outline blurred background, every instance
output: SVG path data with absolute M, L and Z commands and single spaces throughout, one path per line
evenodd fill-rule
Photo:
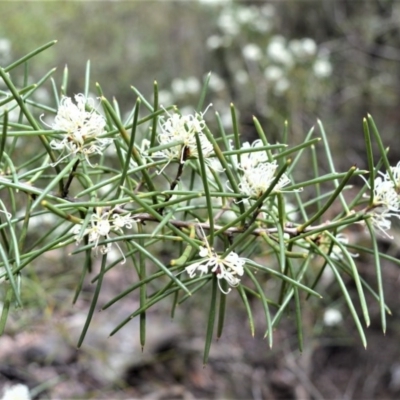
M 390 146 L 389 159 L 394 166 L 400 158 L 399 122 L 400 74 L 400 3 L 392 0 L 344 1 L 201 1 L 2 2 L 0 17 L 0 65 L 6 65 L 51 40 L 57 39 L 59 43 L 31 61 L 29 73 L 34 81 L 56 66 L 55 79 L 60 86 L 65 64 L 69 70 L 68 96 L 83 92 L 86 62 L 91 61 L 91 91 L 96 94 L 95 83 L 99 82 L 107 98 L 116 98 L 123 113 L 130 113 L 137 97 L 130 87 L 135 86 L 146 98 L 151 99 L 154 79 L 159 83 L 161 104 L 193 110 L 196 106 L 205 77 L 211 71 L 208 100 L 219 113 L 227 130 L 231 127 L 229 104 L 233 101 L 239 113 L 240 131 L 245 141 L 255 139 L 252 116 L 259 118 L 270 142 L 278 142 L 282 136 L 284 121 L 289 121 L 289 144 L 299 144 L 318 118 L 322 120 L 334 152 L 337 170 L 347 170 L 353 164 L 366 169 L 362 120 L 369 112 L 374 118 L 386 146 Z M 400 285 L 397 266 L 384 264 L 386 300 L 393 314 L 385 337 L 380 330 L 378 305 L 370 299 L 372 323 L 367 332 L 369 347 L 364 351 L 340 294 L 330 280 L 325 283 L 323 301 L 306 303 L 304 312 L 305 350 L 299 355 L 293 321 L 286 319 L 274 335 L 274 347 L 269 349 L 261 326 L 253 339 L 246 323 L 246 314 L 237 298 L 230 295 L 224 336 L 212 346 L 209 364 L 203 369 L 202 349 L 205 332 L 204 304 L 195 299 L 178 311 L 173 321 L 168 317 L 169 306 L 149 312 L 147 344 L 142 353 L 138 338 L 138 323 L 134 320 L 115 336 L 107 339 L 109 333 L 121 319 L 138 307 L 137 294 L 119 303 L 116 311 L 105 311 L 95 316 L 82 349 L 76 351 L 76 345 L 94 289 L 89 281 L 81 299 L 72 307 L 71 302 L 79 272 L 73 269 L 73 260 L 50 253 L 26 286 L 25 310 L 14 311 L 5 335 L 0 340 L 0 385 L 21 382 L 36 390 L 37 398 L 84 399 L 172 398 L 339 399 L 400 398 L 400 321 L 398 311 Z M 106 301 L 122 290 L 127 270 L 108 273 L 100 301 Z M 361 267 L 363 276 L 375 286 L 376 280 L 372 264 L 366 261 Z M 49 84 L 35 94 L 42 102 L 54 105 Z M 255 304 L 255 319 L 263 319 L 262 310 Z

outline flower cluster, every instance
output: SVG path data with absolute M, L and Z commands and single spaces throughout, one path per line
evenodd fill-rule
M 203 113 L 183 116 L 176 113 L 171 116 L 165 121 L 161 122 L 161 130 L 158 135 L 158 140 L 161 145 L 166 145 L 178 142 L 177 144 L 154 153 L 154 157 L 166 158 L 168 161 L 167 165 L 173 160 L 178 160 L 183 164 L 187 158 L 193 157 L 198 158 L 198 152 L 195 135 L 198 134 L 201 145 L 202 153 L 204 157 L 208 157 L 213 151 L 213 146 L 202 131 L 205 127 L 205 123 L 203 119 Z
M 391 171 L 394 181 L 391 178 L 389 173 L 382 174 L 374 180 L 374 190 L 373 197 L 374 201 L 372 210 L 369 213 L 373 225 L 387 237 L 392 238 L 386 231 L 390 230 L 391 226 L 391 217 L 395 217 L 400 218 L 400 197 L 398 193 L 398 187 L 400 175 L 400 161 L 396 167 L 391 167 Z
M 103 212 L 99 206 L 93 214 L 92 213 L 90 220 L 90 227 L 83 229 L 82 225 L 78 224 L 74 226 L 71 232 L 74 233 L 77 244 L 79 244 L 83 236 L 89 235 L 89 244 L 93 244 L 93 249 L 98 249 L 98 243 L 101 238 L 110 239 L 110 232 L 123 233 L 123 228 L 132 229 L 132 222 L 137 222 L 130 214 L 124 215 L 117 213 L 115 209 L 113 209 Z M 112 243 L 107 243 L 100 247 L 101 254 L 105 254 L 110 250 Z M 124 253 L 120 249 L 122 256 Z M 126 262 L 124 257 L 124 261 L 122 263 Z M 115 245 L 119 248 L 118 244 Z
M 200 276 L 201 276 L 210 272 L 214 273 L 218 279 L 218 282 L 221 292 L 227 294 L 231 291 L 230 287 L 226 293 L 221 287 L 220 282 L 221 279 L 225 279 L 231 287 L 236 287 L 240 282 L 240 278 L 238 278 L 244 274 L 244 267 L 246 260 L 239 257 L 237 253 L 231 251 L 226 257 L 222 257 L 215 252 L 213 248 L 212 249 L 206 239 L 205 247 L 201 246 L 200 247 L 199 255 L 202 259 L 184 268 L 191 278 L 195 276 L 197 271 L 200 271 Z
M 65 151 L 66 150 L 68 154 L 64 158 L 78 153 L 83 154 L 90 165 L 88 157 L 93 154 L 102 154 L 103 150 L 112 142 L 112 139 L 104 138 L 99 138 L 105 131 L 106 120 L 93 109 L 93 99 L 86 98 L 82 93 L 74 96 L 76 104 L 73 103 L 71 97 L 64 97 L 61 99 L 60 106 L 54 121 L 51 127 L 52 129 L 65 132 L 62 140 L 51 140 L 50 145 L 53 149 Z M 91 111 L 86 111 L 86 104 L 90 107 Z M 61 162 L 62 158 L 57 162 Z
M 259 150 L 241 154 L 241 160 L 238 168 L 243 171 L 243 175 L 238 186 L 241 192 L 245 194 L 249 197 L 257 198 L 267 191 L 275 178 L 275 174 L 278 167 L 276 160 L 269 162 L 265 150 Z M 284 173 L 274 187 L 273 192 L 279 192 L 292 181 Z M 256 140 L 251 146 L 247 141 L 242 145 L 242 149 L 252 149 L 263 146 L 261 140 Z

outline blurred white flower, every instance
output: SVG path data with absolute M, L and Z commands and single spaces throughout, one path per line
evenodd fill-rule
M 10 40 L 5 38 L 1 38 L 0 41 L 0 53 L 10 53 L 11 49 L 11 42 Z
M 324 312 L 323 321 L 325 325 L 330 327 L 335 326 L 341 323 L 343 318 L 342 319 L 342 315 L 339 310 L 333 308 L 329 308 Z
M 171 92 L 167 90 L 160 90 L 158 93 L 159 104 L 166 106 L 173 103 L 173 96 Z
M 286 47 L 286 40 L 282 35 L 277 35 L 272 37 L 270 42 L 267 47 L 266 51 L 268 56 L 270 60 L 281 64 L 289 68 L 293 66 L 294 63 L 292 54 L 291 54 Z
M 257 44 L 249 43 L 244 46 L 242 50 L 242 53 L 245 58 L 253 61 L 257 61 L 261 60 L 263 56 L 260 48 Z
M 271 31 L 273 27 L 272 21 L 269 20 L 265 18 L 258 18 L 252 21 L 251 22 L 251 26 L 253 29 L 254 30 L 261 33 L 266 33 Z
M 290 83 L 288 79 L 285 77 L 281 77 L 275 84 L 274 89 L 274 93 L 279 96 L 280 95 L 284 94 L 290 87 Z
M 266 68 L 265 67 L 264 74 L 265 78 L 269 81 L 276 81 L 284 77 L 284 70 L 280 67 L 275 65 L 271 65 Z
M 243 24 L 247 24 L 252 22 L 253 21 L 258 18 L 259 14 L 259 12 L 258 7 L 252 6 L 245 6 L 241 7 L 238 7 L 236 12 L 236 16 L 239 23 Z
M 186 87 L 185 82 L 184 80 L 179 78 L 174 78 L 171 83 L 171 87 L 173 92 L 176 96 L 182 96 L 186 94 Z
M 319 78 L 325 78 L 329 77 L 332 73 L 333 68 L 332 67 L 331 63 L 325 58 L 319 58 L 314 62 L 313 67 L 313 71 L 316 77 Z
M 172 83 L 171 84 L 171 88 L 175 96 L 181 97 L 187 94 L 195 94 L 199 92 L 201 88 L 201 85 L 199 81 L 196 77 L 188 77 L 187 79 L 183 79 L 177 78 L 173 79 Z
M 231 8 L 227 8 L 223 9 L 219 16 L 217 23 L 218 27 L 222 30 L 222 32 L 228 35 L 234 36 L 238 34 L 240 31 L 240 27 L 238 23 L 235 18 L 235 17 Z
M 186 85 L 186 91 L 190 94 L 195 94 L 199 92 L 201 88 L 201 85 L 199 80 L 198 79 L 198 78 L 192 76 L 192 77 L 187 78 L 185 83 Z
M 285 211 L 286 215 L 290 221 L 298 221 L 300 216 L 299 209 L 299 207 L 296 207 L 294 204 L 287 201 L 285 203 Z
M 29 391 L 29 389 L 26 385 L 22 384 L 17 384 L 8 387 L 6 386 L 4 387 L 3 396 L 1 400 L 30 400 L 31 398 Z
M 40 102 L 41 103 L 48 103 L 50 100 L 50 95 L 48 91 L 44 88 L 42 87 L 38 87 L 35 91 L 33 95 L 36 101 Z
M 315 55 L 317 51 L 317 45 L 315 41 L 313 39 L 309 38 L 305 38 L 300 40 L 298 39 L 291 40 L 288 45 L 289 50 L 293 53 L 294 56 L 300 59 L 308 58 L 314 56 L 316 56 Z
M 223 79 L 217 74 L 216 73 L 212 73 L 209 80 L 208 87 L 215 92 L 221 91 L 225 89 L 225 83 Z
M 202 259 L 184 268 L 191 278 L 195 277 L 197 271 L 200 271 L 200 275 L 206 274 L 210 272 L 214 273 L 218 279 L 218 283 L 222 293 L 227 294 L 231 291 L 230 287 L 226 293 L 221 287 L 220 282 L 221 279 L 225 279 L 229 285 L 235 287 L 240 283 L 240 278 L 238 278 L 244 274 L 244 266 L 246 262 L 245 258 L 240 258 L 235 252 L 231 251 L 227 256 L 223 258 L 215 252 L 213 248 L 211 248 L 203 232 L 205 240 L 205 247 L 201 246 L 200 247 L 199 255 Z
M 315 41 L 313 39 L 309 38 L 303 38 L 301 42 L 304 53 L 308 56 L 314 56 L 316 53 L 317 49 L 317 45 Z
M 93 109 L 94 100 L 91 98 L 86 98 L 82 93 L 75 96 L 76 105 L 70 97 L 62 97 L 59 108 L 53 124 L 52 129 L 65 132 L 64 136 L 62 140 L 52 140 L 50 143 L 51 148 L 64 152 L 66 150 L 68 154 L 64 157 L 58 160 L 58 162 L 69 155 L 82 154 L 91 166 L 88 157 L 93 154 L 102 154 L 105 148 L 112 143 L 112 139 L 97 137 L 105 132 L 106 120 Z M 86 112 L 86 103 L 90 106 L 91 110 Z
M 261 14 L 266 17 L 269 18 L 271 18 L 275 16 L 275 8 L 273 4 L 263 4 L 259 9 Z
M 248 73 L 244 70 L 243 69 L 241 70 L 237 70 L 235 73 L 234 77 L 237 83 L 241 84 L 245 84 L 249 81 L 249 77 Z
M 4 38 L 0 38 L 0 61 L 2 64 L 7 63 L 11 60 L 11 41 L 8 39 Z
M 212 35 L 208 37 L 206 41 L 206 47 L 211 50 L 215 50 L 215 49 L 229 45 L 229 42 L 227 41 L 225 37 L 218 35 Z
M 220 3 L 228 3 L 232 1 L 230 0 L 198 0 L 198 2 L 207 6 L 218 6 L 222 4 Z

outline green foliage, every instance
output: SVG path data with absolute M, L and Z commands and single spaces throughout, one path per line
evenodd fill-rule
M 98 83 L 99 105 L 90 96 L 90 63 L 87 64 L 83 95 L 68 96 L 69 70 L 65 69 L 60 85 L 51 78 L 52 71 L 34 83 L 21 76 L 43 51 L 56 42 L 51 42 L 17 61 L 0 68 L 3 85 L 0 118 L 1 141 L 0 154 L 0 263 L 4 303 L 0 326 L 3 332 L 11 305 L 22 306 L 24 302 L 23 282 L 35 267 L 35 262 L 50 252 L 69 253 L 81 276 L 75 284 L 74 303 L 81 294 L 84 282 L 90 275 L 96 287 L 78 346 L 82 344 L 98 301 L 100 291 L 109 271 L 124 263 L 136 274 L 137 279 L 101 308 L 106 310 L 137 290 L 139 294 L 139 306 L 109 334 L 114 334 L 136 317 L 140 318 L 141 346 L 146 344 L 146 312 L 166 298 L 170 302 L 173 316 L 177 305 L 211 289 L 211 294 L 204 297 L 208 304 L 208 322 L 205 332 L 204 363 L 208 358 L 217 320 L 217 337 L 221 336 L 225 318 L 233 306 L 225 302 L 228 295 L 240 298 L 248 316 L 250 331 L 254 336 L 253 302 L 259 300 L 265 313 L 265 335 L 273 346 L 272 332 L 286 314 L 294 313 L 300 350 L 303 346 L 302 311 L 309 296 L 319 300 L 323 295 L 319 290 L 320 282 L 326 270 L 330 270 L 359 332 L 362 342 L 366 346 L 364 327 L 370 325 L 369 306 L 364 292 L 370 293 L 379 304 L 383 332 L 387 329 L 385 315 L 390 312 L 385 304 L 381 277 L 380 258 L 386 256 L 379 252 L 376 233 L 390 238 L 391 218 L 399 217 L 400 207 L 399 193 L 400 181 L 399 166 L 391 168 L 377 128 L 370 115 L 363 122 L 371 177 L 357 195 L 345 197 L 350 182 L 367 173 L 352 166 L 342 173 L 338 171 L 330 151 L 330 144 L 322 124 L 318 121 L 318 134 L 312 128 L 302 142 L 291 147 L 286 141 L 288 125 L 284 124 L 281 142 L 273 145 L 257 119 L 253 123 L 260 138 L 251 144 L 243 141 L 235 107 L 231 105 L 232 131 L 225 131 L 217 112 L 214 119 L 210 107 L 203 107 L 209 79 L 205 80 L 197 112 L 184 113 L 172 105 L 160 106 L 158 84 L 154 83 L 153 100 L 147 100 L 136 87 L 131 93 L 139 96 L 132 103 L 132 110 L 127 116 L 121 115 L 117 99 L 109 100 Z M 364 280 L 358 269 L 353 247 L 360 253 L 372 254 L 376 268 L 377 282 L 373 288 Z M 43 84 L 53 87 L 53 100 L 50 106 L 35 99 L 34 94 Z M 346 233 L 360 224 L 368 239 L 368 244 L 352 243 Z M 303 180 L 297 172 L 300 162 L 307 163 L 312 178 Z M 320 159 L 314 149 L 319 146 L 330 170 L 321 174 Z M 36 156 L 28 157 L 18 149 L 30 146 L 35 142 Z M 358 298 L 351 297 L 345 280 L 354 281 Z M 374 162 L 372 148 L 376 142 L 380 153 L 379 162 Z M 378 172 L 381 164 L 386 167 L 386 174 Z M 102 255 L 100 268 L 95 256 Z

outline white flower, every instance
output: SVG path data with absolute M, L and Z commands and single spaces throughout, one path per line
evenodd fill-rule
M 182 96 L 186 94 L 186 87 L 185 82 L 184 80 L 179 78 L 174 78 L 171 84 L 172 92 L 177 96 Z
M 397 190 L 397 192 L 400 188 L 400 160 L 395 167 L 390 167 L 390 169 L 392 173 L 394 181 L 395 190 Z M 389 174 L 388 171 L 385 175 L 385 179 L 388 180 L 390 180 L 391 179 Z
M 219 16 L 217 23 L 219 27 L 225 34 L 234 36 L 238 34 L 240 31 L 240 27 L 233 14 L 230 8 L 227 8 L 223 9 Z
M 160 90 L 158 93 L 158 97 L 160 105 L 161 104 L 169 104 L 173 103 L 173 96 L 171 92 L 167 90 Z
M 254 61 L 258 61 L 262 59 L 262 53 L 260 48 L 257 44 L 249 43 L 244 46 L 242 50 L 242 55 L 243 53 L 244 58 Z
M 113 214 L 112 217 L 113 218 L 112 223 L 113 227 L 117 230 L 122 232 L 122 228 L 127 227 L 125 228 L 132 229 L 132 223 L 137 221 L 129 214 L 125 215 L 117 214 Z
M 268 162 L 268 158 L 267 154 L 265 150 L 261 150 L 257 151 L 254 151 L 246 153 L 240 153 L 240 169 L 244 170 L 248 170 L 257 166 L 258 164 Z M 243 150 L 250 149 L 254 149 L 264 146 L 260 138 L 254 141 L 250 146 L 250 142 L 243 142 L 241 149 Z M 230 141 L 230 146 L 233 151 L 233 141 Z M 235 155 L 231 156 L 236 159 Z
M 187 78 L 185 84 L 186 88 L 186 92 L 190 94 L 194 94 L 198 93 L 201 89 L 201 85 L 199 79 L 193 76 Z
M 332 308 L 328 308 L 324 313 L 323 320 L 325 325 L 328 326 L 334 326 L 339 324 L 342 320 L 342 315 L 339 310 Z
M 234 77 L 237 83 L 241 84 L 245 84 L 248 82 L 249 78 L 249 77 L 248 73 L 244 70 L 237 70 L 235 73 Z
M 391 213 L 386 209 L 379 207 L 380 208 L 376 208 L 371 212 L 369 212 L 373 226 L 376 228 L 387 237 L 391 239 L 393 239 L 393 237 L 389 235 L 386 231 L 390 230 L 391 226 L 391 222 L 390 218 L 393 216 L 399 217 L 395 214 Z
M 374 227 L 378 229 L 382 233 L 389 238 L 393 239 L 387 232 L 391 227 L 391 217 L 395 217 L 400 218 L 400 198 L 396 191 L 394 183 L 391 181 L 388 173 L 384 174 L 379 171 L 380 176 L 375 178 L 374 183 L 373 204 L 371 208 L 367 210 L 371 221 Z M 368 187 L 370 187 L 367 181 L 363 177 Z
M 62 140 L 51 140 L 50 145 L 53 149 L 65 151 L 66 149 L 68 153 L 66 157 L 72 154 L 74 155 L 79 153 L 84 155 L 89 164 L 88 156 L 95 154 L 102 154 L 102 152 L 113 140 L 105 138 L 101 139 L 98 136 L 105 133 L 105 128 L 106 122 L 104 118 L 93 109 L 90 111 L 86 111 L 85 107 L 87 103 L 91 108 L 93 105 L 93 99 L 87 99 L 82 93 L 75 96 L 76 105 L 73 103 L 70 97 L 62 97 L 57 114 L 51 128 L 57 130 L 65 132 L 64 136 Z
M 314 40 L 310 38 L 305 38 L 301 40 L 299 40 L 295 39 L 290 41 L 288 46 L 289 48 L 295 56 L 301 59 L 303 58 L 310 57 L 315 55 L 317 50 L 317 46 Z
M 329 77 L 332 73 L 333 68 L 332 67 L 331 63 L 326 59 L 320 58 L 315 61 L 313 65 L 313 69 L 314 73 L 317 78 L 325 78 Z
M 158 140 L 161 145 L 169 144 L 175 142 L 183 142 L 181 143 L 154 153 L 155 157 L 167 158 L 168 162 L 164 167 L 172 160 L 178 160 L 183 164 L 187 158 L 193 157 L 198 158 L 198 152 L 195 134 L 198 133 L 203 156 L 207 159 L 213 151 L 213 146 L 202 131 L 204 129 L 205 125 L 203 118 L 204 113 L 183 116 L 176 113 L 171 116 L 165 121 L 161 123 L 161 130 L 158 134 Z
M 213 50 L 224 46 L 224 38 L 218 35 L 212 35 L 206 39 L 206 47 L 211 50 Z
M 244 272 L 244 266 L 246 262 L 245 258 L 240 258 L 234 251 L 230 252 L 227 256 L 223 258 L 215 252 L 213 248 L 210 247 L 208 242 L 206 239 L 205 247 L 201 246 L 200 247 L 199 255 L 202 259 L 184 268 L 191 278 L 195 277 L 197 271 L 200 271 L 200 276 L 201 276 L 210 272 L 214 273 L 218 279 L 218 282 L 220 289 L 223 293 L 227 294 L 232 290 L 230 289 L 226 292 L 221 288 L 220 281 L 221 279 L 225 279 L 231 287 L 236 287 L 240 282 L 240 276 L 243 276 Z
M 26 385 L 22 384 L 17 384 L 12 386 L 4 388 L 3 396 L 0 400 L 30 400 L 31 398 L 29 391 L 29 389 Z
M 256 19 L 259 15 L 259 11 L 258 7 L 252 6 L 245 6 L 243 7 L 238 7 L 237 9 L 236 16 L 238 21 L 242 24 L 246 24 L 250 23 Z
M 208 87 L 212 90 L 216 92 L 217 92 L 221 91 L 225 89 L 225 83 L 223 79 L 217 74 L 216 73 L 212 73 L 209 80 Z
M 255 167 L 244 170 L 244 174 L 241 179 L 239 186 L 240 191 L 248 196 L 257 198 L 267 191 L 275 178 L 275 173 L 278 167 L 278 166 L 275 160 L 272 162 L 260 163 Z M 283 174 L 273 189 L 273 193 L 280 192 L 282 188 L 291 183 L 288 177 L 284 174 Z
M 269 65 L 264 71 L 264 75 L 268 82 L 269 81 L 276 81 L 284 77 L 284 70 L 280 67 L 273 65 Z
M 272 61 L 282 64 L 290 68 L 294 63 L 292 54 L 288 50 L 286 47 L 286 41 L 283 36 L 277 35 L 272 38 L 266 49 L 267 55 Z
M 110 234 L 112 231 L 116 233 L 123 233 L 122 228 L 132 229 L 132 222 L 137 222 L 130 214 L 124 215 L 115 212 L 115 208 L 105 212 L 98 206 L 95 213 L 92 214 L 90 220 L 90 227 L 82 231 L 82 227 L 81 224 L 77 224 L 72 228 L 71 232 L 75 234 L 75 239 L 78 245 L 84 235 L 89 235 L 88 241 L 93 245 L 92 250 L 98 250 L 98 243 L 100 239 L 110 239 Z M 108 253 L 111 247 L 112 243 L 108 243 L 99 248 L 102 254 Z M 116 244 L 123 257 L 124 255 L 116 242 Z M 125 263 L 125 256 L 124 259 L 122 263 Z
M 400 211 L 400 204 L 399 197 L 395 189 L 394 184 L 391 180 L 380 178 L 382 177 L 377 177 L 374 182 L 374 204 L 379 206 L 383 206 L 391 211 L 398 212 Z
M 274 93 L 279 96 L 280 95 L 284 94 L 289 88 L 290 87 L 290 83 L 288 79 L 285 77 L 281 77 L 275 84 L 274 89 Z

